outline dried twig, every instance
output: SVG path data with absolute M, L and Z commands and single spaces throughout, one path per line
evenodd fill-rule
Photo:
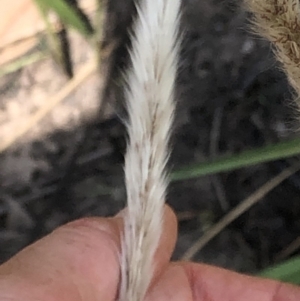
M 216 109 L 215 114 L 214 112 L 213 122 L 210 135 L 210 147 L 209 145 L 210 153 L 210 157 L 212 160 L 216 159 L 216 158 L 218 154 L 218 147 L 220 136 L 222 122 L 223 112 L 223 108 L 221 105 L 220 107 Z M 211 179 L 212 185 L 215 191 L 217 199 L 218 199 L 221 207 L 223 211 L 227 211 L 229 208 L 229 204 L 227 200 L 225 192 L 222 181 L 219 175 L 217 174 L 216 174 L 211 176 Z
M 284 171 L 267 182 L 227 214 L 218 222 L 211 228 L 195 243 L 186 251 L 182 257 L 182 259 L 187 260 L 191 260 L 194 256 L 198 252 L 210 241 L 232 222 L 258 202 L 268 193 L 280 184 L 289 177 L 299 170 L 299 165 L 293 167 L 285 169 Z
M 298 237 L 284 249 L 275 256 L 275 262 L 281 261 L 285 259 L 294 253 L 298 250 L 300 249 L 300 237 Z

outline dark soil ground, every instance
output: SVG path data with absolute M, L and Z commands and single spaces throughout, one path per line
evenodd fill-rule
M 226 153 L 231 154 L 272 143 L 295 136 L 295 114 L 290 103 L 292 96 L 285 77 L 276 64 L 269 44 L 251 33 L 246 12 L 234 1 L 208 0 L 186 0 L 184 4 L 182 27 L 185 32 L 181 55 L 181 61 L 178 79 L 178 107 L 173 138 L 173 149 L 170 166 L 175 170 L 182 166 L 198 163 Z M 42 138 L 30 142 L 30 148 L 25 142 L 7 151 L 0 158 L 0 166 L 6 165 L 10 156 L 17 158 L 27 146 L 31 170 L 26 182 L 18 180 L 15 173 L 6 173 L 0 168 L 0 176 L 3 183 L 0 187 L 0 261 L 5 261 L 23 247 L 41 237 L 63 223 L 80 217 L 95 215 L 107 216 L 117 213 L 124 205 L 126 200 L 122 166 L 125 147 L 125 131 L 122 120 L 125 116 L 119 89 L 110 79 L 107 99 L 118 98 L 118 102 L 109 118 L 100 118 L 62 130 L 55 130 Z M 254 272 L 274 263 L 279 253 L 298 237 L 300 229 L 300 204 L 299 199 L 300 175 L 295 175 L 276 188 L 257 204 L 228 227 L 195 256 L 195 260 L 213 264 L 244 272 Z M 287 166 L 290 162 L 278 161 L 202 178 L 171 183 L 167 201 L 179 215 L 179 238 L 174 256 L 177 260 L 203 233 L 226 213 Z M 114 54 L 115 62 L 111 79 L 115 79 L 126 64 L 126 44 L 128 40 L 127 31 L 133 10 L 131 4 L 122 0 L 111 0 L 111 19 L 110 34 L 121 41 Z M 3 104 L 8 93 L 5 84 L 18 81 L 20 73 L 5 76 L 0 87 Z M 44 169 L 39 166 L 41 161 L 48 166 Z

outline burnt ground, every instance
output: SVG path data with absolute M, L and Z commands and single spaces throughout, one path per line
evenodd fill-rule
M 204 161 L 222 154 L 234 153 L 291 138 L 296 135 L 295 113 L 291 104 L 292 94 L 285 77 L 276 64 L 269 44 L 251 33 L 248 20 L 249 16 L 233 1 L 189 0 L 184 3 L 182 23 L 184 34 L 177 88 L 178 106 L 174 129 L 170 167 L 175 170 L 182 166 Z M 121 94 L 115 80 L 126 64 L 126 34 L 130 21 L 132 7 L 120 0 L 112 0 L 110 34 L 122 41 L 114 53 L 114 66 L 109 83 L 107 100 L 118 99 L 110 113 L 103 117 L 75 119 L 83 109 L 78 103 L 86 104 L 88 97 L 97 103 L 97 78 L 90 82 L 83 91 L 78 91 L 67 99 L 67 103 L 63 108 L 75 118 L 67 121 L 68 126 L 53 126 L 56 117 L 66 115 L 61 107 L 56 108 L 55 116 L 47 117 L 34 133 L 30 133 L 0 156 L 0 178 L 2 182 L 0 190 L 0 261 L 5 261 L 23 247 L 48 233 L 61 224 L 80 217 L 96 215 L 107 216 L 114 214 L 123 207 L 126 199 L 122 168 L 125 145 L 124 113 Z M 298 237 L 300 229 L 300 205 L 299 201 L 300 175 L 296 174 L 275 189 L 257 204 L 225 229 L 196 256 L 195 260 L 209 263 L 240 271 L 252 273 L 273 264 L 279 253 Z M 179 213 L 179 238 L 174 256 L 177 260 L 206 230 L 239 203 L 288 165 L 288 161 L 277 161 L 216 175 L 171 183 L 167 202 Z M 28 94 L 21 93 L 25 82 L 28 90 L 35 90 L 35 80 L 40 76 L 44 77 L 44 84 L 55 82 L 51 72 L 57 71 L 51 62 L 40 63 L 2 78 L 0 83 L 1 99 L 1 109 L 5 114 L 8 102 L 18 95 L 13 107 L 29 102 Z M 86 57 L 78 55 L 76 61 L 84 61 Z M 49 93 L 58 90 L 58 82 Z

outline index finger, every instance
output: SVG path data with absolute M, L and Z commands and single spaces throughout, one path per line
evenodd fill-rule
M 281 283 L 276 281 L 253 277 L 214 267 L 202 264 L 188 263 L 175 263 L 170 265 L 162 277 L 157 282 L 147 297 L 147 301 L 165 301 L 169 300 L 176 301 L 263 301 L 296 301 L 300 300 L 300 288 L 292 285 Z

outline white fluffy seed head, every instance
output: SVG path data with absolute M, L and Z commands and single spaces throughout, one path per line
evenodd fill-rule
M 176 77 L 178 53 L 178 36 L 180 0 L 141 0 L 140 6 L 137 7 L 138 15 L 134 30 L 131 55 L 132 67 L 128 74 L 128 88 L 126 92 L 129 118 L 128 129 L 129 140 L 125 162 L 125 175 L 128 207 L 124 221 L 124 233 L 122 243 L 121 266 L 121 280 L 119 301 L 142 301 L 150 284 L 154 272 L 153 260 L 161 234 L 163 211 L 167 182 L 165 168 L 168 157 L 168 143 L 174 110 L 174 88 Z

